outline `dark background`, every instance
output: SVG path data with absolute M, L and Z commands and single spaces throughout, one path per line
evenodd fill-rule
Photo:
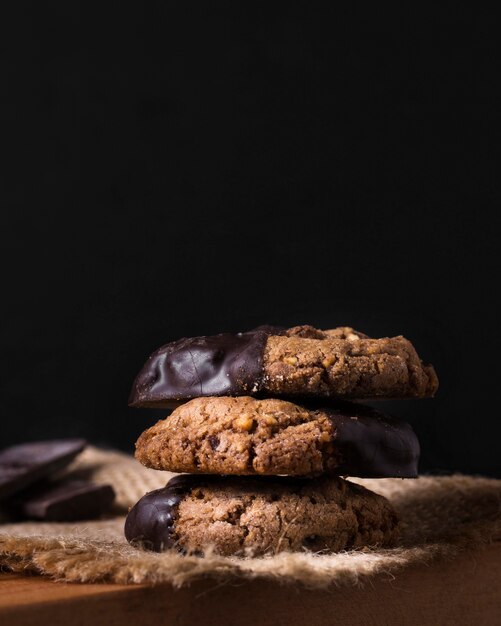
M 431 14 L 335 13 L 231 4 L 216 9 L 173 2 L 140 3 L 132 10 L 121 4 L 97 10 L 72 3 L 33 3 L 26 12 L 2 23 L 1 51 L 3 151 L 2 186 L 2 446 L 28 439 L 84 435 L 94 442 L 131 450 L 137 436 L 159 413 L 127 409 L 127 397 L 133 378 L 152 349 L 181 336 L 247 329 L 262 323 L 290 325 L 307 322 L 324 328 L 348 324 L 374 336 L 405 334 L 438 372 L 442 383 L 436 400 L 387 403 L 393 412 L 411 421 L 422 441 L 422 469 L 501 475 L 500 461 L 498 275 L 500 168 L 498 33 L 489 31 L 491 18 L 477 13 Z

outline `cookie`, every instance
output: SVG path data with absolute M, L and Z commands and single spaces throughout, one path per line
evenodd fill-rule
M 300 326 L 285 330 L 276 327 L 264 326 L 246 333 L 226 334 L 205 337 L 187 338 L 165 345 L 152 354 L 135 380 L 129 401 L 131 406 L 156 408 L 176 406 L 179 402 L 202 396 L 242 396 L 329 397 L 347 399 L 420 398 L 433 396 L 438 386 L 438 379 L 432 366 L 423 364 L 411 343 L 401 336 L 391 338 L 373 339 L 348 327 L 322 331 L 309 326 Z
M 136 458 L 147 467 L 167 471 L 243 475 L 319 475 L 323 473 L 364 477 L 416 477 L 420 449 L 418 440 L 410 425 L 363 405 L 341 402 L 335 407 L 304 407 L 279 399 L 258 399 L 245 397 L 203 397 L 192 400 L 175 409 L 170 416 L 143 432 L 136 444 Z
M 256 478 L 245 479 L 185 475 L 173 478 L 166 487 L 146 494 L 129 512 L 125 525 L 125 536 L 129 542 L 154 551 L 163 551 L 173 547 L 186 552 L 204 553 L 208 548 L 221 555 L 259 555 L 308 549 L 315 552 L 357 549 L 367 546 L 390 546 L 398 535 L 398 523 L 396 514 L 386 499 L 360 486 L 338 478 L 324 478 L 316 480 L 281 478 L 270 479 Z

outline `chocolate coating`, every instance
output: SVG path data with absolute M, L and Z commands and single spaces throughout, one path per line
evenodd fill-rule
M 161 552 L 174 546 L 176 542 L 174 527 L 179 503 L 190 490 L 196 481 L 196 477 L 189 475 L 179 475 L 170 480 L 165 487 L 148 493 L 139 500 L 129 512 L 126 518 L 124 530 L 127 541 L 153 551 Z
M 353 403 L 337 403 L 335 408 L 322 408 L 322 411 L 328 414 L 335 427 L 334 441 L 337 452 L 341 453 L 341 460 L 335 471 L 342 476 L 355 476 L 369 478 L 398 477 L 403 478 L 417 478 L 420 447 L 418 439 L 412 428 L 407 422 L 386 415 L 370 407 Z
M 134 382 L 129 401 L 129 406 L 158 408 L 175 406 L 181 401 L 203 396 L 242 395 L 259 392 L 263 371 L 263 356 L 267 337 L 271 334 L 280 334 L 283 329 L 270 326 L 261 326 L 250 332 L 233 334 L 225 333 L 216 335 L 182 339 L 162 346 L 151 355 Z
M 0 451 L 0 499 L 7 497 L 43 479 L 65 467 L 86 447 L 86 441 L 79 439 L 72 440 L 60 440 L 33 442 L 14 446 Z

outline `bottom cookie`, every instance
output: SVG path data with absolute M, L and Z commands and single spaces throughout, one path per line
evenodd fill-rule
M 303 550 L 334 552 L 371 546 L 390 546 L 398 536 L 398 522 L 396 514 L 387 499 L 356 484 L 340 478 L 298 479 L 282 477 L 241 479 L 229 477 L 190 475 L 180 475 L 170 480 L 164 488 L 148 493 L 130 510 L 125 523 L 125 536 L 130 543 L 155 551 L 162 551 L 172 548 L 191 553 L 203 553 L 209 549 L 220 555 L 254 555 Z

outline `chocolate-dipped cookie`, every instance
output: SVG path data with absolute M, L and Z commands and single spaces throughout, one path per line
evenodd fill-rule
M 131 406 L 157 408 L 174 406 L 179 403 L 199 396 L 238 396 L 327 397 L 347 399 L 418 398 L 433 396 L 438 386 L 438 379 L 432 366 L 423 364 L 411 343 L 403 337 L 373 339 L 348 327 L 342 327 L 324 331 L 308 326 L 300 326 L 285 330 L 267 325 L 250 332 L 181 339 L 163 346 L 152 354 L 135 380 L 129 402 Z
M 241 475 L 281 475 L 312 476 L 324 473 L 365 477 L 416 477 L 420 449 L 416 435 L 409 424 L 360 404 L 341 402 L 334 406 L 305 406 L 278 399 L 259 399 L 244 397 L 200 397 L 181 405 L 168 417 L 142 433 L 136 444 L 136 458 L 147 467 L 176 472 L 192 472 Z
M 356 549 L 368 546 L 387 546 L 393 543 L 398 534 L 397 516 L 386 499 L 357 485 L 338 478 L 324 478 L 316 480 L 281 478 L 268 479 L 252 478 L 245 479 L 195 476 L 189 475 L 174 478 L 163 488 L 147 494 L 130 510 L 125 523 L 125 534 L 128 541 L 147 549 L 161 551 L 173 548 L 188 552 L 203 553 L 208 549 L 222 555 L 261 555 L 293 550 L 332 551 Z

